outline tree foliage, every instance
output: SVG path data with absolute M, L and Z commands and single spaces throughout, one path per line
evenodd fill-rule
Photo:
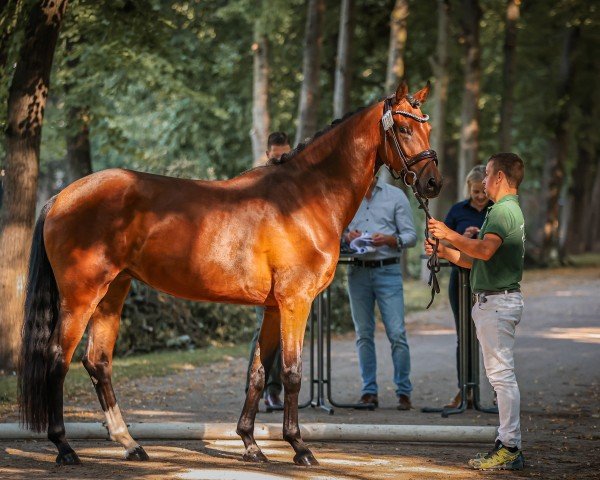
M 42 201 L 65 184 L 67 138 L 75 127 L 67 120 L 71 109 L 85 110 L 89 124 L 93 170 L 121 167 L 177 176 L 214 179 L 235 176 L 253 164 L 250 130 L 252 126 L 252 45 L 257 24 L 268 39 L 271 130 L 285 130 L 293 139 L 302 81 L 303 41 L 307 10 L 305 0 L 274 0 L 267 2 L 237 0 L 72 0 L 64 21 L 54 62 L 41 148 Z M 596 3 L 583 0 L 522 0 L 516 27 L 516 73 L 510 138 L 513 150 L 525 159 L 527 171 L 522 190 L 530 238 L 534 239 L 544 182 L 542 174 L 559 116 L 568 110 L 566 175 L 563 184 L 561 221 L 565 221 L 568 201 L 579 193 L 591 199 L 598 172 L 600 92 L 596 82 L 600 74 L 600 13 Z M 349 111 L 371 103 L 392 92 L 384 92 L 389 44 L 390 14 L 396 3 L 392 0 L 366 0 L 355 2 L 352 47 L 352 86 L 349 96 Z M 477 106 L 480 122 L 477 161 L 483 162 L 499 149 L 506 0 L 480 0 L 481 92 Z M 434 78 L 429 58 L 436 56 L 437 0 L 408 0 L 408 32 L 404 54 L 405 75 L 413 91 Z M 456 161 L 461 125 L 460 112 L 464 77 L 461 28 L 463 1 L 449 0 L 448 96 L 443 147 L 449 162 Z M 0 84 L 0 122 L 6 127 L 6 99 L 24 29 L 33 0 L 14 0 L 1 3 Z M 326 0 L 319 79 L 318 127 L 331 122 L 341 1 Z M 561 95 L 557 87 L 560 64 L 560 45 L 571 27 L 581 32 L 573 55 L 574 75 L 568 95 Z M 576 169 L 582 150 L 591 165 Z M 577 176 L 572 172 L 586 172 L 586 182 Z M 0 145 L 0 157 L 5 158 L 6 145 Z M 461 178 L 449 179 L 460 189 Z M 450 205 L 443 204 L 436 211 L 445 212 Z

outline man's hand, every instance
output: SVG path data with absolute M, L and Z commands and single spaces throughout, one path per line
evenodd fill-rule
M 391 235 L 387 235 L 379 233 L 372 234 L 373 245 L 377 247 L 387 245 L 391 247 L 396 247 L 397 243 L 396 238 Z
M 361 236 L 362 232 L 358 230 L 351 230 L 353 231 L 349 231 L 346 235 L 346 242 L 349 243 L 355 239 Z
M 428 226 L 430 234 L 436 238 L 440 240 L 448 237 L 453 231 L 442 222 L 432 218 L 428 222 Z
M 433 249 L 435 245 L 435 240 L 430 238 L 426 238 L 424 242 L 425 254 L 429 256 L 433 255 Z M 447 253 L 448 249 L 447 247 L 440 242 L 438 245 L 438 249 L 437 252 L 439 257 L 442 258 L 446 258 L 445 254 Z
M 476 238 L 480 230 L 481 229 L 475 226 L 468 226 L 463 234 L 463 235 L 468 238 Z

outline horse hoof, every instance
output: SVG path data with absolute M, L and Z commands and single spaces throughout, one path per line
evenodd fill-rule
M 145 451 L 142 447 L 138 445 L 138 446 L 133 449 L 134 450 L 126 451 L 126 452 L 125 456 L 126 460 L 135 461 L 148 461 L 149 457 Z
M 266 456 L 262 453 L 263 452 L 259 450 L 257 451 L 245 452 L 243 456 L 243 460 L 247 462 L 258 463 L 265 463 L 269 461 Z
M 59 454 L 56 459 L 56 464 L 60 466 L 65 465 L 80 465 L 81 463 L 80 459 L 74 451 L 71 452 L 63 454 L 59 453 Z
M 295 455 L 293 460 L 296 465 L 305 466 L 318 466 L 319 462 L 315 458 L 311 452 L 303 452 Z

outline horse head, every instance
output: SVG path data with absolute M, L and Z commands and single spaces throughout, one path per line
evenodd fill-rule
M 423 114 L 420 107 L 426 100 L 430 90 L 429 81 L 425 87 L 413 95 L 409 94 L 406 82 L 402 82 L 397 89 L 396 93 L 384 101 L 383 115 L 381 120 L 383 136 L 379 151 L 379 156 L 395 174 L 396 178 L 402 178 L 406 185 L 410 186 L 423 197 L 432 198 L 439 194 L 442 184 L 442 177 L 438 169 L 438 164 L 436 152 L 430 149 L 429 139 L 431 128 L 428 122 L 429 117 Z

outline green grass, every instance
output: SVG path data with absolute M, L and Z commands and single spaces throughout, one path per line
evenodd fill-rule
M 212 347 L 187 351 L 165 351 L 114 359 L 113 378 L 121 382 L 133 379 L 148 377 L 159 377 L 175 373 L 188 368 L 213 363 L 227 357 L 246 357 L 248 353 L 248 344 L 244 341 L 241 345 Z M 65 394 L 69 396 L 76 396 L 87 393 L 93 392 L 91 381 L 87 373 L 80 362 L 73 362 L 70 369 L 65 382 Z M 16 376 L 11 375 L 7 376 L 0 376 L 0 404 L 11 404 L 16 402 Z

